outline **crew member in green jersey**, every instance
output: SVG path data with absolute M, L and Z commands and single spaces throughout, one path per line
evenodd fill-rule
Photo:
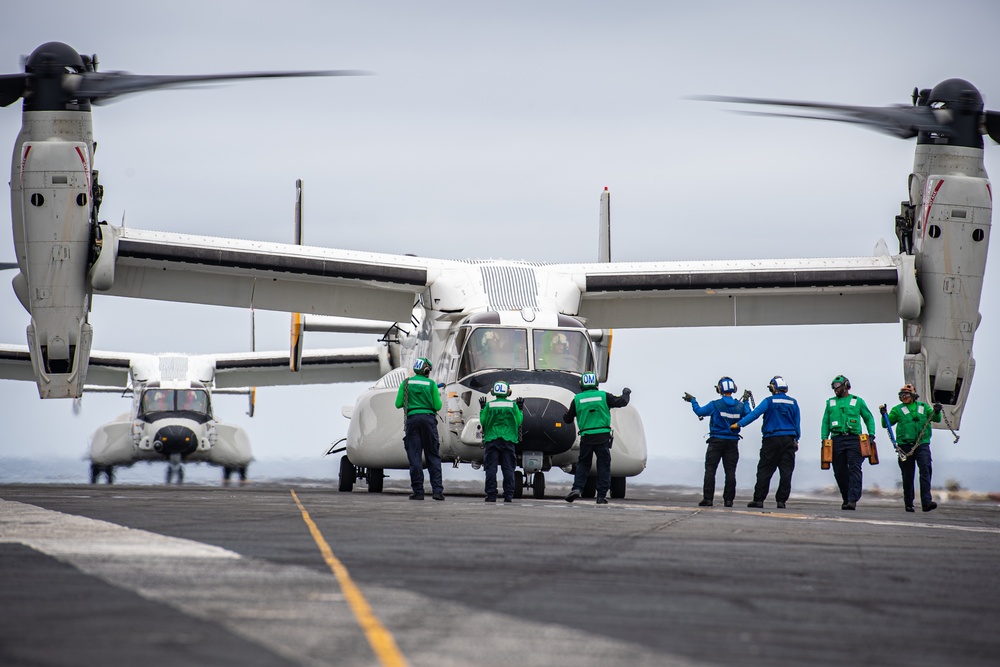
M 833 448 L 832 457 L 832 466 L 835 478 L 843 499 L 841 510 L 855 510 L 862 493 L 862 458 L 860 437 L 863 425 L 867 431 L 870 443 L 875 443 L 875 425 L 873 416 L 863 399 L 850 393 L 851 383 L 845 376 L 839 375 L 833 379 L 831 386 L 836 396 L 827 400 L 821 430 L 822 440 L 831 439 Z
M 395 401 L 395 407 L 404 409 L 405 415 L 404 445 L 407 453 L 412 492 L 409 498 L 415 500 L 424 500 L 424 482 L 422 457 L 426 462 L 432 488 L 432 499 L 444 501 L 439 441 L 437 426 L 437 412 L 443 407 L 438 385 L 429 378 L 431 363 L 424 357 L 416 359 L 413 368 L 415 375 L 408 378 L 401 383 Z
M 611 429 L 611 420 L 610 409 L 624 407 L 629 403 L 631 390 L 626 387 L 620 397 L 598 389 L 596 373 L 588 372 L 582 375 L 581 382 L 582 391 L 577 394 L 564 417 L 566 423 L 577 421 L 580 438 L 580 450 L 572 489 L 564 500 L 571 502 L 580 497 L 591 468 L 593 457 L 597 457 L 597 504 L 608 504 L 606 496 L 611 484 L 611 451 L 613 436 Z
M 886 413 L 886 405 L 879 406 L 880 413 L 888 418 L 888 422 L 897 426 L 896 439 L 901 456 L 906 456 L 898 461 L 901 472 L 905 511 L 914 513 L 914 479 L 915 467 L 919 468 L 919 486 L 922 511 L 927 512 L 937 509 L 937 503 L 933 501 L 931 493 L 932 460 L 930 451 L 931 429 L 930 424 L 942 422 L 942 405 L 936 401 L 932 408 L 926 403 L 918 401 L 919 397 L 913 384 L 906 384 L 899 390 L 898 397 L 901 402 Z
M 480 421 L 484 446 L 485 490 L 486 502 L 496 503 L 497 497 L 497 467 L 499 462 L 503 480 L 503 501 L 507 503 L 512 502 L 514 494 L 516 457 L 515 446 L 520 441 L 521 427 L 523 420 L 521 407 L 524 399 L 510 400 L 511 391 L 508 381 L 496 381 L 491 390 L 494 400 L 488 402 L 485 396 L 480 398 Z

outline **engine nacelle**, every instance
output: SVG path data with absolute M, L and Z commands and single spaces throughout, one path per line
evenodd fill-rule
M 23 223 L 23 252 L 22 275 L 18 281 L 32 316 L 27 335 L 40 396 L 44 398 L 80 397 L 86 376 L 93 333 L 87 319 L 89 286 L 87 279 L 90 244 L 90 215 L 91 173 L 88 146 L 82 142 L 24 142 L 21 150 L 18 188 L 12 187 L 12 194 L 19 194 Z
M 914 243 L 920 286 L 924 301 L 919 317 L 905 322 L 906 354 L 904 361 L 904 380 L 914 385 L 925 401 L 942 403 L 952 428 L 958 429 L 975 368 L 972 352 L 974 334 L 980 322 L 979 306 L 985 270 L 992 209 L 990 185 L 983 172 L 971 176 L 962 174 L 932 175 L 926 179 L 917 215 Z M 950 152 L 973 151 L 951 147 Z

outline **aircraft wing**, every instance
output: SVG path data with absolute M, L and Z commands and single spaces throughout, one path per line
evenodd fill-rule
M 215 368 L 215 387 L 220 388 L 309 384 L 324 384 L 345 382 L 374 381 L 390 370 L 387 349 L 383 346 L 316 350 L 303 350 L 300 371 L 290 371 L 289 352 L 254 352 L 239 354 L 211 355 Z
M 394 321 L 408 321 L 417 295 L 423 292 L 443 267 L 456 262 L 395 255 L 117 228 L 102 224 L 104 250 L 113 261 L 98 264 L 94 271 L 106 271 L 95 285 L 97 293 L 150 299 Z
M 124 390 L 129 384 L 130 363 L 134 355 L 110 352 L 93 351 L 90 356 L 87 377 L 87 384 Z M 19 345 L 0 345 L 0 379 L 21 380 L 35 382 L 36 380 L 28 347 Z
M 878 256 L 854 258 L 612 263 L 550 265 L 547 269 L 571 278 L 581 291 L 578 314 L 591 328 L 613 328 L 772 325 L 896 322 L 902 317 L 911 318 L 920 312 L 921 298 L 916 281 L 912 256 Z

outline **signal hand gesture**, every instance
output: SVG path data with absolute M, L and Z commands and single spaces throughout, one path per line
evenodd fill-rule
M 487 400 L 485 396 L 479 398 L 479 404 L 481 409 L 485 408 L 487 403 Z
M 685 392 L 683 396 L 683 400 L 690 403 L 691 402 L 695 400 L 695 397 L 689 393 Z
M 522 397 L 518 397 L 515 401 L 515 402 L 519 408 L 523 409 L 524 403 L 524 398 Z

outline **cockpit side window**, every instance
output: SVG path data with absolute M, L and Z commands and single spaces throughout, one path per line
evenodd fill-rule
M 494 369 L 505 369 L 524 370 L 528 369 L 527 341 L 527 331 L 523 329 L 507 328 L 480 327 L 473 330 L 468 337 L 459 370 L 459 376 L 463 377 L 479 371 Z
M 534 368 L 541 370 L 557 370 L 581 373 L 593 370 L 593 365 L 590 342 L 582 331 L 562 330 L 533 330 Z

